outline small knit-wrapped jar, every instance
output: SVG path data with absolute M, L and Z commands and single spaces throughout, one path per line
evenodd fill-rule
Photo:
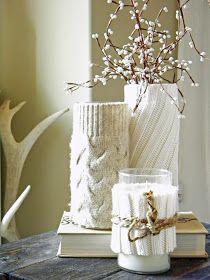
M 119 176 L 119 183 L 114 185 L 112 190 L 113 208 L 112 212 L 113 216 L 112 221 L 113 221 L 112 232 L 111 247 L 114 252 L 118 254 L 118 263 L 121 268 L 132 271 L 145 274 L 148 273 L 161 273 L 168 270 L 170 267 L 169 253 L 173 251 L 176 246 L 176 231 L 175 227 L 176 219 L 176 215 L 178 208 L 178 188 L 171 185 L 171 174 L 168 170 L 152 169 L 141 169 L 130 168 L 120 171 Z
M 128 107 L 126 103 L 122 102 L 111 103 L 78 103 L 74 105 L 73 116 L 73 132 L 70 146 L 71 148 L 71 175 L 70 179 L 71 183 L 71 206 L 70 217 L 74 223 L 89 228 L 97 228 L 106 229 L 111 228 L 111 220 L 112 202 L 111 189 L 118 179 L 118 171 L 128 166 L 129 151 L 128 134 L 129 121 L 128 116 Z

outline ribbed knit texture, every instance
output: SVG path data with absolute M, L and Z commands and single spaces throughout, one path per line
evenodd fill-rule
M 111 216 L 112 204 L 111 189 L 118 179 L 118 171 L 128 166 L 129 155 L 128 138 L 129 121 L 128 114 L 128 105 L 124 103 L 120 102 L 118 103 L 79 103 L 74 105 L 73 118 L 73 131 L 71 143 L 71 179 L 71 217 L 74 223 L 90 228 L 102 228 L 104 229 L 111 228 Z
M 173 217 L 178 210 L 178 188 L 169 185 L 153 184 L 132 184 L 125 184 L 121 183 L 115 185 L 112 190 L 113 208 L 113 215 L 116 215 L 122 218 L 136 217 L 140 219 L 145 219 L 148 211 L 148 205 L 145 198 L 144 193 L 152 189 L 155 202 L 155 207 L 158 212 L 158 219 L 163 219 Z M 175 226 L 162 230 L 158 235 L 149 235 L 134 242 L 129 242 L 128 235 L 129 227 L 121 227 L 121 225 L 113 224 L 112 231 L 111 248 L 116 253 L 121 253 L 139 255 L 147 256 L 150 255 L 159 255 L 168 253 L 173 251 L 176 246 L 176 231 Z M 132 238 L 143 235 L 140 230 L 136 229 L 132 231 Z
M 149 85 L 143 99 L 135 113 L 132 115 L 130 125 L 130 167 L 149 168 L 161 168 L 170 170 L 173 175 L 173 184 L 178 186 L 178 161 L 179 139 L 180 120 L 178 118 L 178 112 L 176 106 L 171 104 L 171 100 L 165 92 L 161 92 L 161 85 L 154 84 L 156 85 Z M 131 114 L 136 102 L 137 97 L 140 90 L 140 85 L 127 85 L 125 88 L 125 100 L 129 105 Z M 163 86 L 169 94 L 175 98 L 178 98 L 177 84 L 164 84 Z

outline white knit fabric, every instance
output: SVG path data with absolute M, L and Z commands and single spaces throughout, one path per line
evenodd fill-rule
M 152 189 L 155 202 L 155 207 L 158 212 L 158 219 L 163 219 L 173 217 L 178 210 L 178 188 L 170 185 L 152 184 L 125 184 L 121 183 L 115 185 L 112 190 L 113 208 L 113 214 L 122 218 L 126 218 L 135 217 L 141 219 L 145 219 L 148 208 L 147 202 L 144 193 Z M 150 255 L 159 255 L 168 253 L 173 251 L 176 246 L 176 231 L 175 226 L 162 230 L 158 235 L 149 235 L 134 242 L 129 242 L 128 235 L 128 227 L 123 227 L 119 224 L 114 224 L 113 222 L 112 231 L 111 248 L 116 253 L 122 253 L 130 255 L 130 254 L 147 256 Z M 133 238 L 141 235 L 141 232 L 136 228 L 133 232 Z
M 128 105 L 119 101 L 118 103 L 79 103 L 74 105 L 73 120 L 73 133 L 71 143 L 71 211 L 70 215 L 74 223 L 90 228 L 102 228 L 104 229 L 111 228 L 111 214 L 112 206 L 111 189 L 118 179 L 118 171 L 128 166 L 129 155 L 128 138 L 129 121 L 128 116 Z
M 156 84 L 152 85 L 149 85 L 145 94 L 136 112 L 132 115 L 130 125 L 130 167 L 149 168 L 163 168 L 171 171 L 173 175 L 173 184 L 178 186 L 178 161 L 179 139 L 180 120 L 178 118 L 178 111 L 175 105 L 171 105 L 171 100 L 165 92 L 161 92 L 161 85 Z M 136 102 L 140 89 L 140 85 L 125 85 L 125 100 L 129 105 L 131 114 Z M 163 87 L 173 98 L 178 98 L 177 84 L 164 84 Z

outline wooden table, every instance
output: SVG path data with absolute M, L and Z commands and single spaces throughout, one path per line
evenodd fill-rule
M 55 231 L 53 231 L 6 244 L 0 247 L 0 279 L 8 279 L 12 280 L 17 279 L 36 279 L 40 280 L 44 279 L 51 280 L 51 279 L 56 280 L 70 279 L 77 280 L 95 280 L 104 279 L 108 280 L 113 279 L 125 280 L 146 279 L 200 279 L 205 280 L 210 279 L 210 259 L 171 259 L 171 270 L 163 275 L 146 276 L 129 273 L 122 270 L 118 267 L 116 259 L 100 258 L 60 258 L 56 257 L 59 241 L 59 239 Z M 206 250 L 210 255 L 210 236 L 207 235 Z M 210 231 L 210 224 L 204 224 L 208 229 Z

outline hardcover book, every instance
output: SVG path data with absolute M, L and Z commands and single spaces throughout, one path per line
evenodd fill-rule
M 72 224 L 69 218 L 69 212 L 64 212 L 57 232 L 60 237 L 60 244 L 58 252 L 58 257 L 116 257 L 117 255 L 111 251 L 110 247 L 111 237 L 111 230 L 96 230 L 83 228 L 77 225 Z M 206 235 L 208 232 L 205 228 L 199 221 L 192 212 L 180 212 L 178 215 L 178 219 L 176 224 L 177 238 L 177 247 L 171 255 L 171 257 L 204 258 L 208 257 L 208 256 L 205 250 L 205 245 Z
M 180 212 L 178 215 L 178 219 L 176 224 L 177 248 L 176 247 L 172 254 L 171 252 L 171 257 L 185 257 L 189 258 L 204 257 L 204 258 L 209 256 L 208 255 L 205 250 L 206 234 L 208 234 L 208 231 L 206 229 L 196 217 L 192 212 Z
M 111 237 L 111 230 L 98 230 L 88 229 L 72 224 L 69 218 L 69 212 L 64 212 L 62 219 L 57 232 L 60 237 L 60 244 L 57 256 L 64 257 L 114 257 L 117 255 L 112 252 L 110 247 Z

